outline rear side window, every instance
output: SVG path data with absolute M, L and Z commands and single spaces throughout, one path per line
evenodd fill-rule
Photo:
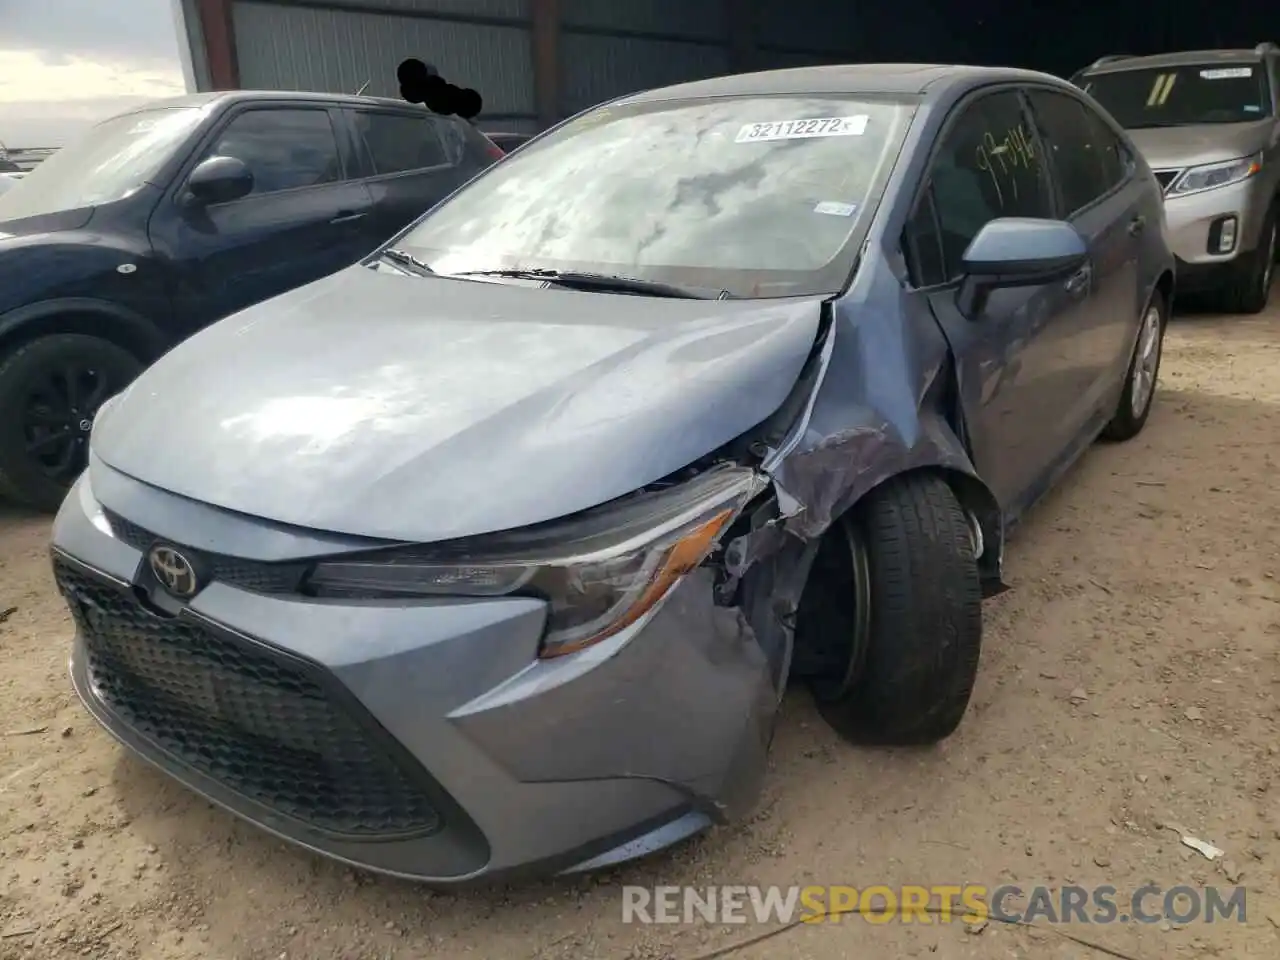
M 420 116 L 392 113 L 366 112 L 355 112 L 354 120 L 357 135 L 364 141 L 376 175 L 387 175 L 448 165 L 450 161 L 433 120 L 424 114 Z
M 1104 184 L 1108 190 L 1114 188 L 1127 177 L 1131 169 L 1131 160 L 1127 149 L 1104 119 L 1091 107 L 1085 104 L 1084 108 L 1091 132 L 1092 142 L 1099 153 Z
M 452 165 L 460 164 L 466 155 L 469 138 L 468 131 L 475 132 L 468 122 L 454 119 L 441 118 L 433 121 L 443 144 L 447 162 Z
M 342 167 L 335 135 L 328 111 L 321 109 L 260 108 L 246 111 L 233 118 L 204 156 L 230 156 L 241 160 L 254 175 L 253 196 L 331 183 L 342 180 Z
M 1104 122 L 1081 101 L 1069 95 L 1041 90 L 1031 90 L 1029 95 L 1036 121 L 1051 158 L 1061 196 L 1064 214 L 1070 217 L 1114 188 L 1123 177 L 1124 164 L 1120 154 L 1121 146 Z

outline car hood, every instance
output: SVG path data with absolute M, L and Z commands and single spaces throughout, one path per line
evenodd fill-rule
M 1270 145 L 1275 124 L 1271 119 L 1257 122 L 1225 124 L 1221 123 L 1157 128 L 1139 128 L 1126 131 L 1152 169 L 1176 169 L 1188 166 L 1218 162 L 1248 156 Z
M 507 529 L 561 517 L 618 497 L 680 469 L 762 422 L 780 406 L 794 385 L 817 334 L 822 298 L 757 301 L 676 300 L 408 276 L 356 266 L 230 317 L 187 340 L 156 363 L 100 414 L 92 436 L 95 454 L 107 465 L 155 487 L 230 510 L 309 529 L 396 540 L 427 542 Z

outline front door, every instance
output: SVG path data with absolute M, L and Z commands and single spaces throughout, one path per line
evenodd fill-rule
M 1054 218 L 1055 212 L 1051 179 L 1021 94 L 1014 87 L 984 93 L 959 105 L 945 127 L 927 175 L 926 187 L 906 232 L 906 244 L 920 290 L 946 334 L 956 359 L 971 456 L 1008 515 L 1017 515 L 1032 497 L 1045 469 L 1061 447 L 1063 412 L 1073 403 L 1064 374 L 1073 353 L 1074 327 L 1090 293 L 1087 270 L 1065 282 L 995 290 L 975 316 L 962 314 L 956 302 L 964 252 L 980 229 L 993 219 L 1004 217 Z
M 231 117 L 196 161 L 215 155 L 233 156 L 245 163 L 255 177 L 252 193 L 236 201 L 206 206 L 183 206 L 181 185 L 172 203 L 163 203 L 150 224 L 153 244 L 174 266 L 176 309 L 195 328 L 248 306 L 320 278 L 353 263 L 372 249 L 361 229 L 372 203 L 362 182 L 349 178 L 328 108 L 254 106 Z

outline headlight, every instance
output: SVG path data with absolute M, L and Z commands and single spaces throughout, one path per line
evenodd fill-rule
M 586 512 L 574 518 L 505 533 L 442 544 L 401 548 L 319 562 L 308 577 L 309 590 L 320 596 L 373 597 L 490 597 L 519 595 L 540 597 L 548 603 L 548 619 L 539 656 L 554 657 L 578 651 L 619 632 L 653 610 L 675 585 L 713 551 L 732 522 L 765 484 L 758 474 L 747 468 L 723 467 L 661 492 L 641 494 Z
M 1252 156 L 1223 162 L 1196 166 L 1189 168 L 1174 182 L 1169 191 L 1169 196 L 1176 196 L 1199 192 L 1224 186 L 1242 181 L 1258 173 L 1262 166 L 1262 154 L 1258 153 Z

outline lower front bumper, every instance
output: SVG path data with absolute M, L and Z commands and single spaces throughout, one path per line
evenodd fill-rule
M 1192 294 L 1215 293 L 1231 283 L 1236 273 L 1240 269 L 1239 265 L 1234 259 L 1223 262 L 1197 263 L 1177 259 L 1175 264 L 1177 289 L 1179 293 Z
M 94 717 L 123 745 L 203 796 L 284 839 L 355 866 L 426 882 L 447 884 L 589 869 L 643 855 L 732 816 L 753 802 L 762 774 L 777 696 L 766 661 L 739 610 L 714 606 L 709 578 L 695 571 L 650 621 L 577 655 L 544 662 L 532 658 L 543 619 L 538 603 L 526 600 L 433 602 L 398 606 L 338 604 L 296 596 L 268 596 L 214 581 L 174 618 L 147 609 L 136 592 L 143 554 L 117 537 L 83 479 L 54 522 L 55 567 L 79 625 L 70 663 L 72 684 Z M 170 526 L 155 537 L 181 545 L 180 529 Z

